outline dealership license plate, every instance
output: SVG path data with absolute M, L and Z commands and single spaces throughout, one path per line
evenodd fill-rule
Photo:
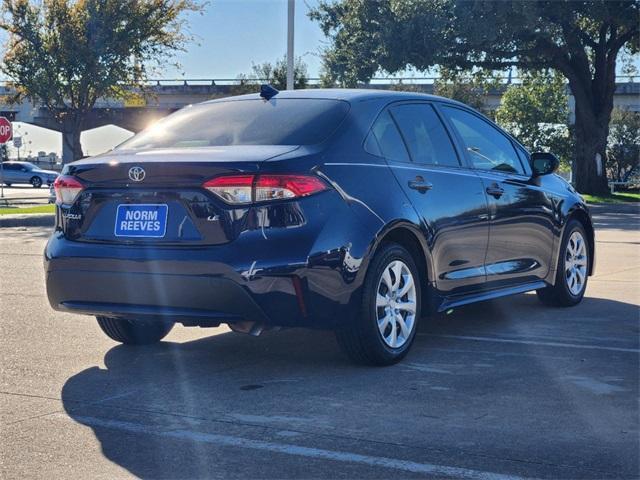
M 115 236 L 122 237 L 132 237 L 161 238 L 165 236 L 167 223 L 168 207 L 166 204 L 120 204 L 117 208 L 115 227 Z

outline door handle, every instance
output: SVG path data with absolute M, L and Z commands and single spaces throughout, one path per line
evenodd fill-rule
M 409 188 L 419 191 L 420 193 L 424 193 L 429 190 L 433 188 L 432 183 L 426 182 L 420 175 L 413 180 L 410 180 L 408 183 Z
M 500 187 L 497 183 L 493 183 L 493 184 L 486 188 L 486 193 L 490 195 L 497 199 L 499 199 L 504 193 L 504 189 Z

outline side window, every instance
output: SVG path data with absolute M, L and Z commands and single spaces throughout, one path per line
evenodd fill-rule
M 6 170 L 11 171 L 15 171 L 19 169 L 19 168 L 17 165 L 13 164 L 6 164 L 2 167 Z
M 364 146 L 364 150 L 369 153 L 376 156 L 383 156 L 378 144 L 377 140 L 374 135 L 373 131 L 370 131 L 365 140 Z
M 425 104 L 405 104 L 392 107 L 391 112 L 397 122 L 413 161 L 421 164 L 455 166 L 460 166 L 457 156 L 450 139 L 442 123 L 431 105 Z
M 510 140 L 492 125 L 473 114 L 457 108 L 445 106 L 443 109 L 463 141 L 475 168 L 483 170 L 492 170 L 513 173 L 525 174 L 513 145 Z
M 405 145 L 395 124 L 388 111 L 384 111 L 378 118 L 372 128 L 372 132 L 377 140 L 379 148 L 383 156 L 390 160 L 405 162 L 410 161 Z

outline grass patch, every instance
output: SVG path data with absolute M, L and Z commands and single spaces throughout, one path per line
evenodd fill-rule
M 634 203 L 640 202 L 640 193 L 630 192 L 618 192 L 612 195 L 596 195 L 582 194 L 583 197 L 588 203 L 599 204 L 607 203 L 611 204 Z
M 55 205 L 51 204 L 46 205 L 42 205 L 29 207 L 0 207 L 0 215 L 17 214 L 30 214 L 55 213 Z

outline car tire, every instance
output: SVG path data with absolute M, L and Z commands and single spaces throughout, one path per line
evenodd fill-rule
M 173 322 L 151 321 L 136 321 L 109 317 L 100 316 L 96 317 L 98 324 L 105 334 L 112 339 L 118 342 L 131 345 L 144 345 L 156 343 L 163 339 L 173 327 Z
M 544 305 L 563 307 L 573 306 L 580 303 L 585 293 L 587 285 L 589 268 L 589 249 L 588 238 L 582 224 L 576 220 L 570 220 L 565 229 L 559 254 L 555 284 L 542 289 L 537 290 L 537 297 Z
M 30 179 L 30 184 L 35 188 L 41 188 L 43 183 L 41 178 L 37 176 L 35 176 Z
M 10 187 L 11 187 L 12 184 L 10 183 L 5 183 L 5 186 Z
M 349 324 L 337 329 L 335 333 L 339 345 L 345 354 L 356 363 L 370 365 L 383 366 L 395 364 L 406 356 L 414 340 L 421 312 L 421 289 L 419 272 L 414 260 L 407 250 L 398 244 L 388 243 L 382 246 L 369 265 L 363 287 L 361 313 Z

